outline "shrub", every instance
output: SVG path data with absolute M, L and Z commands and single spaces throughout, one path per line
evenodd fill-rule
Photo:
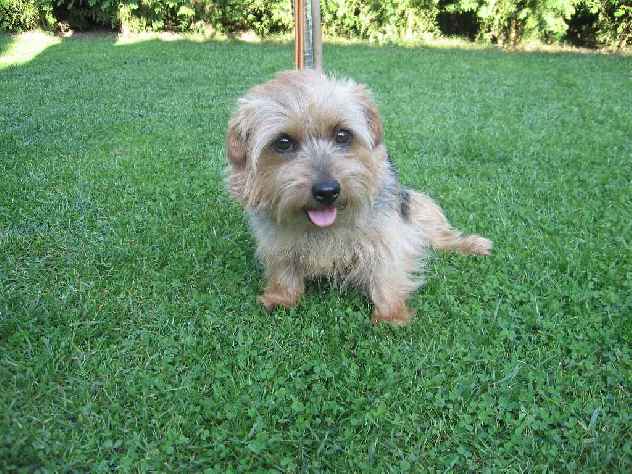
M 568 26 L 567 22 L 575 12 L 575 5 L 578 0 L 457 0 L 445 6 L 447 11 L 475 14 L 478 20 L 478 31 L 481 38 L 494 43 L 515 45 L 526 39 L 535 39 L 547 42 L 558 42 L 565 37 Z
M 526 39 L 535 39 L 546 42 L 570 41 L 582 45 L 608 44 L 621 47 L 632 42 L 632 5 L 626 0 L 321 0 L 323 30 L 330 35 L 367 39 L 380 42 L 416 38 L 426 33 L 455 34 L 506 45 L 515 45 Z M 293 25 L 291 0 L 0 0 L 0 30 L 17 32 L 41 26 L 52 29 L 61 22 L 75 29 L 84 30 L 98 26 L 124 31 L 195 31 L 209 27 L 228 34 L 251 29 L 261 36 L 292 31 Z
M 323 0 L 321 4 L 321 13 L 325 32 L 336 36 L 360 38 L 381 41 L 394 40 L 400 38 L 413 38 L 422 33 L 437 33 L 439 29 L 437 24 L 438 6 L 439 0 L 368 1 L 354 0 Z
M 118 4 L 112 23 L 114 27 L 126 31 L 159 31 L 163 30 L 186 31 L 195 31 L 211 25 L 215 30 L 227 33 L 233 33 L 246 30 L 253 30 L 261 36 L 276 33 L 289 31 L 293 24 L 292 13 L 289 1 L 273 0 L 157 0 L 127 0 Z
M 115 17 L 119 4 L 118 0 L 55 0 L 55 14 L 57 19 L 66 23 L 75 29 L 82 31 L 93 29 L 96 26 L 110 28 L 114 26 L 113 20 Z
M 34 0 L 0 0 L 0 31 L 20 32 L 36 28 L 39 23 L 39 11 L 37 5 Z
M 632 45 L 632 4 L 627 0 L 581 0 L 582 5 L 595 19 L 593 29 L 594 35 L 598 43 L 610 45 L 620 48 L 627 45 Z
M 441 3 L 441 13 L 453 16 L 453 23 L 465 19 L 463 25 L 467 30 L 460 30 L 460 34 L 478 30 L 479 38 L 499 44 L 515 45 L 526 39 L 535 39 L 549 43 L 569 40 L 575 44 L 588 46 L 603 45 L 615 45 L 621 47 L 627 44 L 632 44 L 632 6 L 628 0 L 446 0 Z M 469 18 L 463 16 L 468 13 L 476 16 L 476 24 L 474 26 Z

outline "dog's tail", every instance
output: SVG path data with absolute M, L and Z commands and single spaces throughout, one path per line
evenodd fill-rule
M 402 192 L 402 211 L 406 211 L 408 219 L 415 225 L 419 225 L 422 229 L 426 240 L 432 249 L 446 251 L 454 251 L 466 255 L 490 255 L 493 245 L 492 241 L 476 234 L 466 235 L 452 228 L 440 207 L 428 196 L 415 191 L 407 190 Z

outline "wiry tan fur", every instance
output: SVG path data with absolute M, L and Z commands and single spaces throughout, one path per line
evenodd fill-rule
M 353 285 L 365 291 L 374 303 L 373 323 L 384 321 L 397 325 L 406 324 L 413 315 L 406 305 L 406 299 L 422 282 L 422 263 L 428 248 L 478 255 L 490 255 L 492 241 L 476 235 L 464 236 L 452 229 L 439 206 L 426 195 L 401 187 L 383 142 L 383 126 L 372 98 L 365 87 L 348 80 L 336 80 L 312 71 L 300 72 L 292 71 L 279 74 L 275 79 L 253 88 L 242 98 L 230 122 L 227 137 L 227 152 L 229 161 L 228 186 L 230 192 L 246 209 L 257 243 L 257 253 L 265 268 L 267 283 L 260 301 L 269 311 L 278 306 L 290 307 L 296 305 L 304 291 L 304 280 L 324 276 L 344 285 Z M 322 176 L 332 177 L 340 183 L 340 195 L 336 202 L 337 218 L 333 226 L 321 228 L 311 224 L 304 211 L 315 203 L 310 188 Z M 282 133 L 291 136 L 299 146 L 290 156 L 277 152 L 271 145 Z M 337 146 L 332 137 L 341 126 L 353 132 L 353 142 L 347 147 Z

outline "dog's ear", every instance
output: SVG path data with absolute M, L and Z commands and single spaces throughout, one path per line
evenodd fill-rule
M 383 125 L 376 105 L 369 90 L 362 83 L 355 86 L 355 92 L 364 110 L 364 111 L 372 138 L 374 147 L 380 145 L 383 141 L 383 133 L 384 135 Z
M 243 205 L 246 205 L 248 193 L 248 171 L 246 166 L 247 160 L 247 137 L 245 137 L 241 126 L 242 122 L 237 112 L 230 120 L 226 137 L 226 153 L 230 165 L 227 176 L 227 186 L 230 193 L 235 199 Z
M 246 137 L 243 136 L 239 126 L 240 121 L 237 115 L 236 115 L 230 120 L 226 137 L 226 151 L 228 159 L 233 168 L 242 169 L 245 167 L 247 155 L 247 148 Z

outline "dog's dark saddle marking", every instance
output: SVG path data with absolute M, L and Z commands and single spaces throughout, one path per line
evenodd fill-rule
M 386 161 L 387 161 L 389 165 L 391 170 L 392 170 L 394 175 L 397 177 L 399 177 L 399 173 L 397 168 L 395 164 L 391 158 L 390 154 L 387 153 Z
M 404 189 L 400 189 L 399 194 L 400 214 L 404 221 L 409 222 L 410 218 L 410 194 L 408 190 Z M 397 181 L 399 181 L 399 174 L 397 168 L 390 155 L 387 153 L 387 161 L 390 169 Z
M 410 219 L 410 194 L 408 190 L 402 189 L 400 192 L 400 213 L 403 219 L 408 223 Z

